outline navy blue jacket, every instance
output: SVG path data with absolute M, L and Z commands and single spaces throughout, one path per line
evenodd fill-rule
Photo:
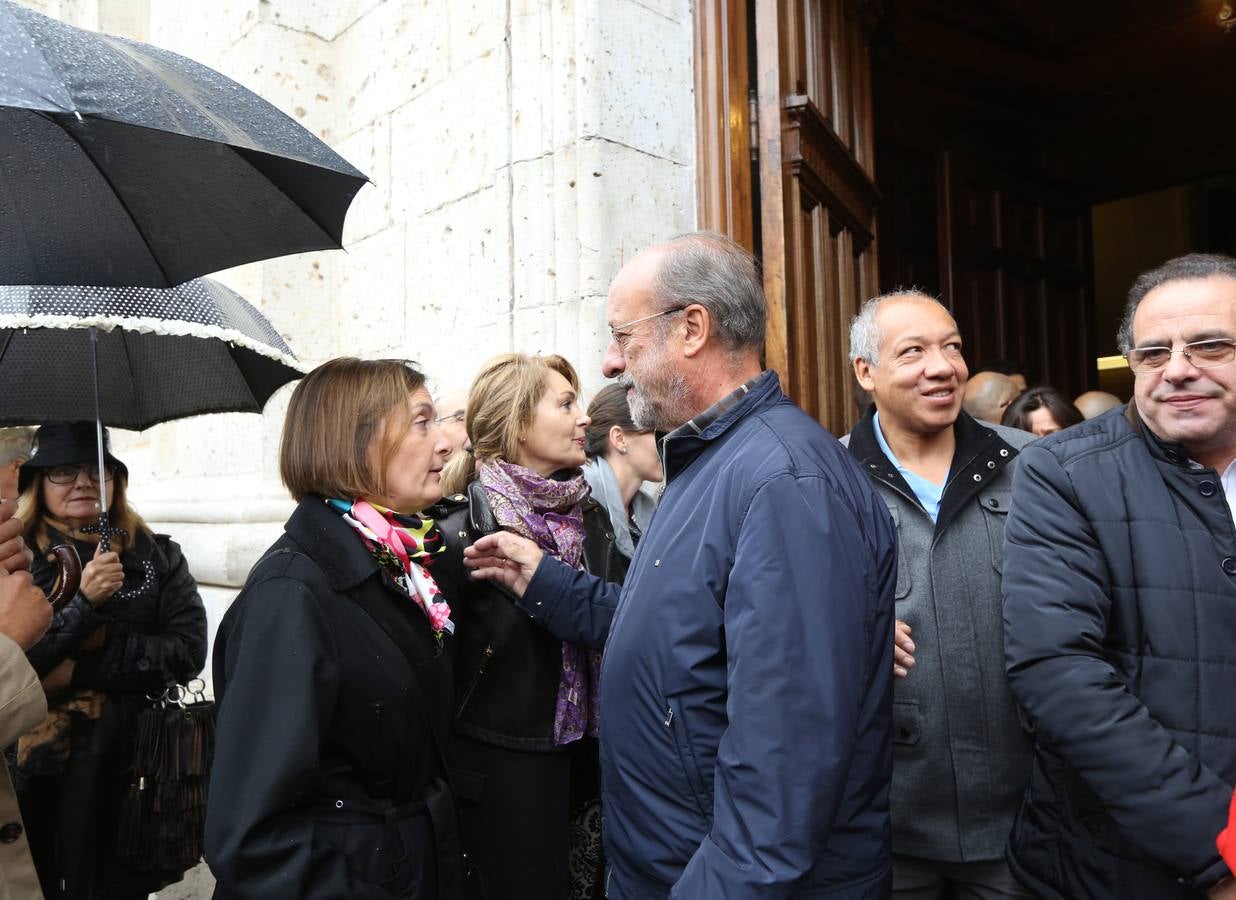
M 1034 768 L 1010 841 L 1008 857 L 1015 873 L 1039 898 L 1197 899 L 1229 873 L 1214 843 L 1225 822 L 1236 773 L 1236 536 L 1218 473 L 1190 464 L 1183 446 L 1161 441 L 1132 414 L 1117 410 L 1036 442 L 1022 450 L 1007 527 L 1003 587 L 1009 686 L 1037 727 Z
M 611 867 L 610 900 L 886 897 L 890 885 L 891 668 L 896 539 L 888 509 L 845 449 L 781 393 L 775 373 L 765 372 L 743 399 L 694 436 L 670 435 L 663 447 L 667 486 L 621 591 L 546 558 L 520 603 L 561 636 L 605 643 L 600 711 L 606 848 Z

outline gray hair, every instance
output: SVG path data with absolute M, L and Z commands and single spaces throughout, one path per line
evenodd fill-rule
M 30 427 L 9 427 L 0 429 L 0 466 L 7 466 L 16 459 L 28 460 L 31 454 L 32 441 L 35 429 Z
M 663 310 L 700 303 L 709 312 L 716 335 L 731 352 L 752 349 L 763 350 L 767 312 L 762 280 L 757 262 L 752 254 L 728 237 L 717 232 L 700 231 L 674 236 L 663 244 L 664 253 L 652 285 L 653 296 Z
M 891 291 L 890 292 L 867 300 L 850 323 L 849 336 L 850 351 L 849 356 L 851 363 L 860 358 L 865 360 L 872 366 L 879 366 L 879 347 L 882 341 L 882 336 L 877 320 L 878 311 L 884 302 L 889 300 L 910 298 L 919 299 L 934 303 L 949 312 L 939 300 L 914 287 Z
M 1132 322 L 1137 309 L 1147 294 L 1164 284 L 1175 281 L 1200 280 L 1218 276 L 1236 279 L 1236 259 L 1223 254 L 1193 253 L 1171 259 L 1159 266 L 1141 273 L 1134 281 L 1128 293 L 1125 312 L 1117 334 L 1117 343 L 1122 354 L 1127 353 L 1133 346 Z

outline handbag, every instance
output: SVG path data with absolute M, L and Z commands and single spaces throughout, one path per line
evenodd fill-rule
M 151 704 L 140 711 L 137 721 L 129 786 L 121 805 L 117 841 L 117 857 L 126 864 L 141 870 L 162 870 L 177 876 L 200 862 L 203 852 L 207 789 L 215 742 L 215 703 L 205 695 L 205 682 L 195 678 L 186 685 L 172 684 L 159 695 L 146 695 Z

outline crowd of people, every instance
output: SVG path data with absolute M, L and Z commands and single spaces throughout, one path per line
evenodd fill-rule
M 405 360 L 331 359 L 300 380 L 291 395 L 280 445 L 279 474 L 297 506 L 218 627 L 212 665 L 218 713 L 203 838 L 218 898 L 503 898 L 509 900 L 792 898 L 1236 898 L 1227 817 L 1236 778 L 1236 722 L 1228 701 L 1236 659 L 1236 259 L 1195 253 L 1145 272 L 1132 287 L 1119 340 L 1136 380 L 1130 402 L 1094 391 L 1071 400 L 1004 360 L 970 374 L 958 325 L 940 301 L 911 289 L 869 299 L 851 323 L 849 348 L 862 418 L 838 441 L 790 401 L 762 362 L 766 305 L 756 260 L 724 236 L 695 232 L 648 249 L 623 266 L 608 292 L 607 385 L 585 406 L 577 369 L 562 356 L 509 353 L 487 361 L 468 386 L 432 397 L 427 374 Z M 138 713 L 170 685 L 185 684 L 205 667 L 206 616 L 181 548 L 149 528 L 127 500 L 128 468 L 108 450 L 99 469 L 94 423 L 62 423 L 0 436 L 0 516 L 0 740 L 10 746 L 0 809 L 0 870 L 11 897 L 135 899 L 181 875 L 123 852 Z M 42 594 L 56 581 L 51 546 L 71 544 L 84 563 L 79 590 L 53 613 Z M 98 524 L 103 493 L 111 524 Z

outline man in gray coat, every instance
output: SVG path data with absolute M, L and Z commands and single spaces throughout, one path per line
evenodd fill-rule
M 899 547 L 894 704 L 894 768 L 891 800 L 895 897 L 910 900 L 959 895 L 986 898 L 1024 897 L 1003 860 L 1003 850 L 1030 771 L 1031 743 L 1023 731 L 1004 676 L 1001 604 L 1001 566 L 1004 524 L 1008 514 L 1012 474 L 1019 449 L 1034 438 L 1030 434 L 977 421 L 961 410 L 968 373 L 955 320 L 939 302 L 914 291 L 868 300 L 850 327 L 851 358 L 858 383 L 873 394 L 876 402 L 848 437 L 847 444 L 883 496 L 897 524 Z

